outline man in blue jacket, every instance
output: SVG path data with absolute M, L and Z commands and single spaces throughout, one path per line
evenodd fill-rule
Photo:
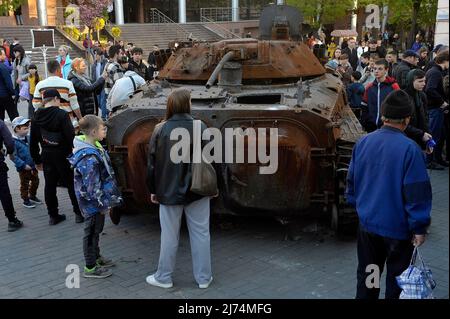
M 348 203 L 355 206 L 360 220 L 357 249 L 358 254 L 357 287 L 356 299 L 378 299 L 380 291 L 379 285 L 371 285 L 371 278 L 367 277 L 373 274 L 373 266 L 378 267 L 380 277 L 386 262 L 387 270 L 385 299 L 399 298 L 401 291 L 396 282 L 396 276 L 400 275 L 409 265 L 414 247 L 422 244 L 425 240 L 426 229 L 430 222 L 431 203 L 432 199 L 430 182 L 426 169 L 424 157 L 418 145 L 404 134 L 412 113 L 412 104 L 407 94 L 403 91 L 396 91 L 389 94 L 382 106 L 382 119 L 384 124 L 380 129 L 361 138 L 354 147 L 347 178 L 346 198 Z

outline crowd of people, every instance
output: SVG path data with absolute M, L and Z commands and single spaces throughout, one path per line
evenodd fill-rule
M 23 226 L 23 222 L 17 218 L 8 183 L 6 157 L 13 161 L 20 178 L 20 191 L 24 207 L 31 209 L 43 203 L 37 196 L 39 184 L 39 171 L 44 171 L 44 194 L 50 225 L 56 225 L 66 220 L 66 215 L 60 212 L 56 188 L 61 185 L 67 189 L 75 216 L 75 223 L 84 223 L 83 249 L 85 258 L 84 278 L 106 278 L 112 274 L 110 269 L 115 263 L 100 254 L 99 236 L 103 229 L 105 216 L 111 208 L 121 204 L 122 198 L 117 186 L 109 157 L 101 143 L 106 135 L 105 121 L 112 112 L 125 103 L 136 90 L 147 82 L 153 80 L 157 68 L 155 54 L 160 49 L 155 45 L 146 62 L 143 58 L 143 50 L 129 43 L 125 47 L 122 40 L 117 44 L 110 43 L 103 49 L 98 42 L 83 41 L 87 55 L 86 59 L 79 57 L 71 59 L 69 46 L 59 46 L 57 58 L 47 62 L 48 78 L 42 78 L 16 38 L 11 46 L 7 40 L 2 40 L 3 45 L 0 49 L 0 146 L 7 148 L 0 154 L 0 185 L 2 206 L 8 219 L 8 231 L 15 231 Z M 161 254 L 157 273 L 147 277 L 147 283 L 166 288 L 172 285 L 170 277 L 175 265 L 175 256 L 182 211 L 185 202 L 194 251 L 194 275 L 200 288 L 207 288 L 212 281 L 209 240 L 209 198 L 181 193 L 164 197 L 160 191 L 168 177 L 158 176 L 158 181 L 152 180 L 150 184 L 158 183 L 158 195 L 152 195 L 152 200 L 159 203 L 164 216 L 173 214 L 173 219 L 161 218 L 162 232 Z M 190 95 L 188 91 L 175 93 L 169 98 L 168 115 L 190 111 Z M 28 117 L 19 116 L 17 109 L 20 100 L 28 100 Z M 179 179 L 188 180 L 186 167 L 179 167 Z M 9 131 L 5 123 L 5 111 L 8 115 L 13 132 Z M 180 189 L 176 187 L 162 190 L 172 192 Z M 87 65 L 92 62 L 90 72 Z
M 414 110 L 410 124 L 406 130 L 406 134 L 413 139 L 424 149 L 429 140 L 434 140 L 437 144 L 432 154 L 427 155 L 427 165 L 428 169 L 442 170 L 449 166 L 447 154 L 443 149 L 447 139 L 449 123 L 448 106 L 448 46 L 438 45 L 430 52 L 428 46 L 420 45 L 419 37 L 411 48 L 400 53 L 395 46 L 385 47 L 383 43 L 390 43 L 386 41 L 372 39 L 360 41 L 359 46 L 353 37 L 344 41 L 341 46 L 337 46 L 334 42 L 328 46 L 329 62 L 324 66 L 331 71 L 339 74 L 345 86 L 349 103 L 364 129 L 370 133 L 384 125 L 381 119 L 381 106 L 386 97 L 393 91 L 404 90 L 414 100 Z
M 84 276 L 90 278 L 106 278 L 112 274 L 113 261 L 100 254 L 99 240 L 108 210 L 121 204 L 122 200 L 108 154 L 101 144 L 106 134 L 105 120 L 143 84 L 153 79 L 156 69 L 154 54 L 144 61 L 143 50 L 130 43 L 109 44 L 107 52 L 94 42 L 86 42 L 87 58 L 71 58 L 68 46 L 60 46 L 57 58 L 47 62 L 48 77 L 43 79 L 17 40 L 11 45 L 6 41 L 0 49 L 0 145 L 7 147 L 0 155 L 0 197 L 8 222 L 8 231 L 16 231 L 24 224 L 17 218 L 7 180 L 6 156 L 13 161 L 20 177 L 20 191 L 24 207 L 33 208 L 43 203 L 38 197 L 39 171 L 43 171 L 45 201 L 51 225 L 57 225 L 67 218 L 59 209 L 56 189 L 60 184 L 66 187 L 71 201 L 76 223 L 84 223 L 83 251 L 85 259 Z M 448 131 L 448 82 L 449 52 L 447 46 L 437 46 L 430 52 L 425 48 L 416 46 L 400 54 L 395 47 L 384 47 L 389 41 L 369 39 L 358 46 L 356 39 L 351 38 L 342 46 L 332 45 L 326 69 L 341 76 L 350 106 L 368 134 L 357 143 L 354 149 L 347 180 L 347 201 L 357 207 L 361 225 L 358 237 L 358 298 L 378 298 L 379 290 L 367 291 L 365 265 L 373 263 L 383 266 L 386 259 L 388 266 L 387 298 L 398 298 L 400 291 L 393 281 L 401 269 L 406 269 L 412 253 L 411 234 L 415 245 L 423 244 L 431 207 L 431 188 L 425 167 L 442 170 L 450 164 L 443 157 Z M 194 277 L 200 288 L 208 288 L 212 280 L 209 225 L 209 196 L 203 196 L 191 191 L 192 167 L 190 163 L 174 163 L 170 161 L 171 131 L 180 126 L 192 132 L 193 122 L 189 90 L 178 89 L 168 97 L 166 120 L 154 130 L 149 146 L 147 182 L 152 202 L 160 205 L 161 246 L 158 270 L 145 280 L 151 285 L 166 288 L 174 286 L 171 277 L 174 270 L 182 214 L 185 213 L 191 241 Z M 17 105 L 21 99 L 28 101 L 28 117 L 18 116 Z M 379 166 L 378 159 L 385 163 L 386 174 L 379 176 L 372 169 Z M 376 179 L 382 189 L 375 194 L 366 190 Z M 7 111 L 13 132 L 4 123 Z M 399 212 L 411 214 L 408 221 Z

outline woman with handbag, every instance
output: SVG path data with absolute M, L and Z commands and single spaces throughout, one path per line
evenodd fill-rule
M 26 55 L 24 48 L 20 45 L 15 45 L 12 51 L 15 58 L 13 65 L 12 80 L 15 87 L 15 97 L 14 102 L 16 110 L 18 101 L 19 103 L 20 93 L 20 89 L 22 85 L 22 77 L 28 73 L 28 69 L 31 63 L 31 59 Z
M 183 89 L 177 89 L 169 96 L 167 104 L 166 120 L 156 126 L 150 139 L 147 178 L 147 182 L 151 195 L 151 202 L 160 205 L 159 213 L 161 228 L 161 247 L 158 268 L 156 272 L 146 278 L 147 283 L 154 286 L 165 288 L 173 287 L 172 274 L 175 266 L 182 215 L 184 210 L 189 233 L 193 263 L 193 270 L 195 279 L 201 289 L 208 288 L 212 281 L 209 224 L 210 210 L 210 197 L 217 194 L 217 184 L 215 172 L 202 186 L 203 192 L 198 188 L 197 180 L 193 181 L 193 174 L 197 176 L 196 170 L 204 168 L 201 164 L 197 165 L 192 163 L 194 144 L 193 140 L 194 120 L 190 113 L 190 91 Z M 186 136 L 181 136 L 182 139 L 189 138 L 190 143 L 189 152 L 183 152 L 184 159 L 178 161 L 174 159 L 171 150 L 181 143 L 177 140 L 170 140 L 171 132 L 176 129 L 185 132 Z M 211 184 L 214 191 L 209 196 L 205 196 L 208 192 L 207 188 L 211 189 Z M 206 125 L 202 122 L 199 134 L 206 129 Z

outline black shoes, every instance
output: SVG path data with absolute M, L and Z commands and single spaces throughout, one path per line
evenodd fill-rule
M 436 163 L 444 167 L 449 167 L 449 162 L 445 160 L 444 160 L 440 159 L 442 160 L 437 160 Z
M 432 170 L 444 170 L 445 168 L 445 167 L 435 162 L 432 162 L 428 163 L 426 168 Z
M 53 217 L 50 217 L 49 224 L 50 225 L 55 225 L 65 220 L 66 220 L 66 216 L 63 214 L 59 214 Z
M 23 222 L 18 219 L 16 216 L 14 220 L 9 222 L 8 225 L 8 232 L 13 232 L 17 230 L 23 226 Z
M 85 221 L 84 217 L 80 214 L 75 214 L 75 222 L 78 223 L 83 223 Z

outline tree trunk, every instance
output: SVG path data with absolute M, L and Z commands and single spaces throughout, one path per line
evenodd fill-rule
M 411 47 L 415 40 L 415 37 L 417 33 L 417 20 L 420 9 L 421 1 L 423 0 L 413 0 L 413 6 L 411 27 L 411 31 L 409 39 L 408 38 L 409 42 L 407 46 L 408 48 Z

